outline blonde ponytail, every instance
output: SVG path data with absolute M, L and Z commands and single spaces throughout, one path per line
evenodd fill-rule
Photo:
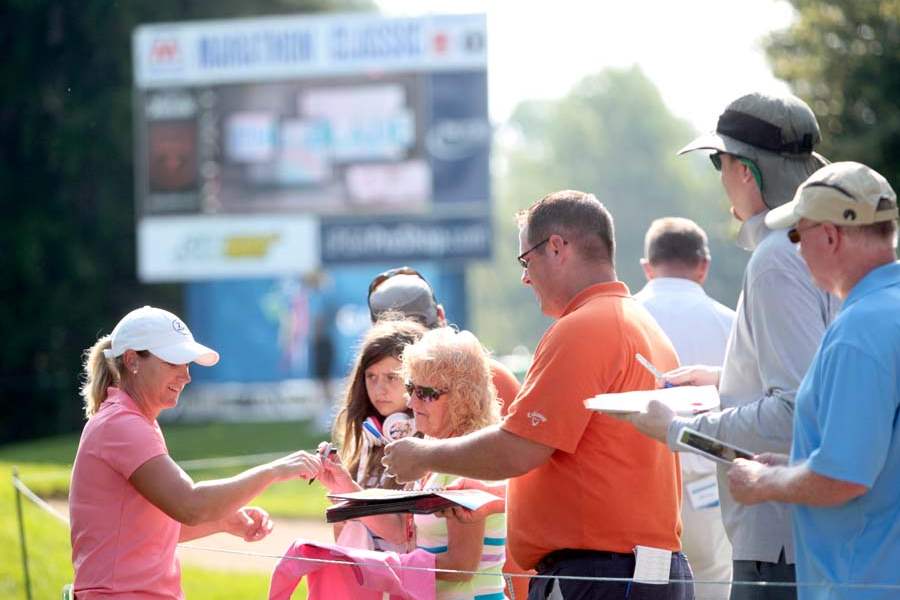
M 84 400 L 85 417 L 89 419 L 95 414 L 106 397 L 108 387 L 117 385 L 120 378 L 119 371 L 121 358 L 113 359 L 107 359 L 102 351 L 111 348 L 111 335 L 106 335 L 97 340 L 95 344 L 84 352 L 85 359 L 83 367 L 84 375 L 84 382 L 81 388 L 80 393 Z

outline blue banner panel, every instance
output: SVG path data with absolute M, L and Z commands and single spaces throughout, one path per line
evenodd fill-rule
M 186 286 L 186 320 L 197 340 L 217 350 L 221 356 L 220 362 L 212 368 L 193 367 L 190 374 L 196 383 L 263 383 L 297 379 L 341 378 L 349 372 L 361 337 L 371 324 L 366 298 L 369 283 L 375 275 L 401 263 L 382 263 L 362 266 L 339 267 L 304 278 L 233 280 L 191 283 Z M 464 328 L 466 324 L 465 278 L 462 268 L 451 268 L 425 263 L 412 263 L 434 287 L 436 298 L 444 307 L 450 321 Z
M 490 180 L 489 163 L 492 132 L 488 114 L 487 91 L 487 75 L 485 71 L 462 72 L 433 74 L 428 77 L 428 89 L 431 96 L 431 112 L 426 123 L 426 147 L 433 180 L 433 200 L 436 205 L 451 203 L 470 202 L 487 204 L 490 194 Z

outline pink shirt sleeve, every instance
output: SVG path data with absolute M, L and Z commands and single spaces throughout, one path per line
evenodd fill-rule
M 100 458 L 126 479 L 130 478 L 134 471 L 150 459 L 168 453 L 161 430 L 156 422 L 150 422 L 139 414 L 127 412 L 118 415 L 107 423 L 98 449 Z

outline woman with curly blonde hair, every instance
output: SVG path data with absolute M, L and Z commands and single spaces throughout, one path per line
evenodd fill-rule
M 456 332 L 449 327 L 428 331 L 416 344 L 408 347 L 404 354 L 402 371 L 418 431 L 427 437 L 446 438 L 461 436 L 497 422 L 499 418 L 499 406 L 492 380 L 487 354 L 475 336 L 467 331 Z M 454 571 L 477 572 L 475 576 L 465 573 L 437 573 L 437 599 L 478 598 L 503 598 L 504 581 L 501 574 L 505 558 L 506 521 L 504 513 L 489 516 L 486 520 L 465 523 L 432 515 L 414 515 L 417 547 L 436 554 L 436 568 Z M 432 473 L 416 483 L 419 488 L 444 487 L 457 480 L 454 476 Z
M 427 332 L 417 343 L 408 346 L 403 356 L 402 374 L 406 381 L 407 392 L 418 430 L 429 437 L 444 438 L 463 435 L 497 422 L 499 418 L 499 409 L 486 352 L 473 334 L 467 331 L 457 332 L 451 328 L 445 327 Z M 447 395 L 447 402 L 438 403 L 442 395 Z

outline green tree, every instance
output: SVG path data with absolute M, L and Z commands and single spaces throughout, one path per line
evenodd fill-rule
M 521 271 L 516 263 L 517 231 L 513 215 L 551 191 L 569 188 L 592 192 L 611 209 L 616 225 L 618 275 L 635 292 L 645 283 L 639 264 L 645 231 L 653 219 L 665 216 L 685 216 L 696 220 L 710 235 L 713 264 L 707 288 L 715 298 L 734 306 L 747 254 L 734 246 L 725 197 L 711 164 L 703 156 L 676 157 L 676 151 L 696 135 L 690 126 L 670 113 L 654 85 L 638 68 L 611 69 L 580 81 L 571 92 L 558 101 L 525 102 L 516 109 L 500 142 L 496 167 L 495 258 L 491 263 L 473 268 L 469 283 L 474 327 L 488 347 L 507 352 L 519 343 L 532 349 L 549 322 L 541 316 L 530 291 L 520 284 Z
M 900 0 L 789 0 L 796 11 L 795 21 L 788 29 L 771 34 L 765 46 L 775 74 L 789 83 L 797 95 L 808 101 L 819 119 L 823 137 L 821 151 L 832 160 L 853 160 L 864 163 L 879 171 L 896 187 L 900 182 Z
M 131 95 L 132 91 L 131 33 L 140 23 L 346 9 L 372 8 L 365 0 L 268 0 L 252 3 L 235 0 L 207 3 L 164 0 L 113 3 L 106 0 L 22 0 L 4 3 L 0 11 L 0 51 L 4 57 L 0 72 L 0 199 L 4 218 L 0 222 L 0 236 L 4 241 L 0 274 L 0 328 L 4 338 L 0 348 L 0 392 L 5 414 L 0 423 L 0 442 L 73 429 L 81 422 L 77 389 L 81 351 L 130 308 L 152 302 L 178 310 L 181 298 L 179 285 L 142 286 L 136 281 L 133 186 Z

